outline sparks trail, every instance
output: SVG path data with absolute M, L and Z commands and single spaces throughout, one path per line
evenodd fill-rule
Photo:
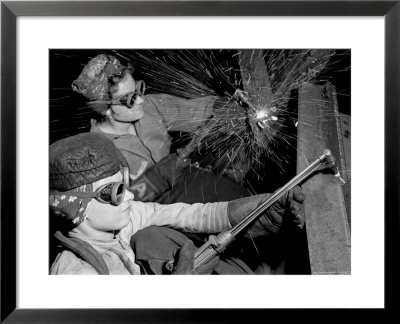
M 223 62 L 218 61 L 214 54 L 208 51 L 172 50 L 167 51 L 155 50 L 143 50 L 141 51 L 115 51 L 114 54 L 119 58 L 127 62 L 132 62 L 132 64 L 138 71 L 142 71 L 143 76 L 149 84 L 149 91 L 157 93 L 167 93 L 186 98 L 196 98 L 209 95 L 217 95 L 215 88 L 225 87 L 228 94 L 234 89 L 229 89 L 230 85 L 229 77 L 224 70 Z
M 263 50 L 262 56 L 266 69 L 272 94 L 266 104 L 263 95 L 264 86 L 247 102 L 234 95 L 236 90 L 243 90 L 245 82 L 254 82 L 248 78 L 243 81 L 239 61 L 243 51 L 228 50 L 115 50 L 111 53 L 124 63 L 131 63 L 135 69 L 134 78 L 145 80 L 148 94 L 165 93 L 188 99 L 210 96 L 217 96 L 221 98 L 215 108 L 213 117 L 198 116 L 196 120 L 186 121 L 187 130 L 192 129 L 203 123 L 205 127 L 197 129 L 202 140 L 191 150 L 191 159 L 204 167 L 210 167 L 217 172 L 230 168 L 245 172 L 251 170 L 262 178 L 268 170 L 264 170 L 265 159 L 271 160 L 283 170 L 288 166 L 289 156 L 281 147 L 287 147 L 291 150 L 296 150 L 296 128 L 298 124 L 297 107 L 293 107 L 297 102 L 298 96 L 297 89 L 308 83 L 322 83 L 328 80 L 330 75 L 345 69 L 335 67 L 342 57 L 329 50 Z M 78 129 L 88 129 L 90 109 L 84 106 L 76 108 L 79 112 L 74 115 L 73 122 Z M 306 116 L 300 123 L 307 123 L 308 118 L 325 118 L 326 116 Z M 180 140 L 184 143 L 190 142 L 188 134 L 184 133 Z M 51 106 L 58 106 L 62 98 L 57 98 L 50 102 Z M 195 108 L 189 107 L 186 113 L 191 114 Z M 257 58 L 252 52 L 251 59 L 253 63 Z M 341 91 L 337 92 L 342 96 L 347 96 Z M 60 119 L 58 113 L 53 117 Z M 324 100 L 319 103 L 324 106 Z
M 261 105 L 262 100 L 247 101 L 242 98 L 235 97 L 235 90 L 240 89 L 244 82 L 250 82 L 251 77 L 243 81 L 237 68 L 240 51 L 229 51 L 230 57 L 221 60 L 214 51 L 192 51 L 188 50 L 148 51 L 114 51 L 115 55 L 121 59 L 131 63 L 140 71 L 145 71 L 144 78 L 149 84 L 149 90 L 156 93 L 167 93 L 186 98 L 195 98 L 205 96 L 220 96 L 224 98 L 215 110 L 211 121 L 204 118 L 205 125 L 200 131 L 201 142 L 196 144 L 192 150 L 192 158 L 203 166 L 210 166 L 217 172 L 229 167 L 236 167 L 248 169 L 262 169 L 264 156 L 274 161 L 284 170 L 288 156 L 281 155 L 280 149 L 283 144 L 295 150 L 296 137 L 293 132 L 298 123 L 296 111 L 288 107 L 289 101 L 297 99 L 296 89 L 308 83 L 325 81 L 322 71 L 332 71 L 334 65 L 338 59 L 333 50 L 268 50 L 263 52 L 263 58 L 266 65 L 273 95 L 267 105 Z M 199 123 L 198 120 L 187 123 Z M 254 50 L 250 59 L 253 60 Z
M 294 132 L 284 123 L 290 121 L 296 125 L 296 114 L 288 109 L 288 102 L 293 99 L 292 91 L 300 86 L 310 82 L 315 81 L 316 76 L 326 67 L 334 52 L 329 50 L 319 51 L 269 51 L 263 56 L 264 60 L 268 55 L 267 67 L 269 68 L 271 85 L 273 95 L 268 105 L 256 105 L 254 109 L 254 103 L 248 105 L 252 112 L 249 116 L 249 120 L 256 144 L 257 148 L 252 150 L 253 155 L 259 156 L 261 152 L 267 153 L 268 158 L 274 160 L 279 164 L 285 160 L 277 157 L 273 149 L 275 143 L 280 141 L 289 146 L 293 146 L 292 141 L 295 137 L 290 132 Z

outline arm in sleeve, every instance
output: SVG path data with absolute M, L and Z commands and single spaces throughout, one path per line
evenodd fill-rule
M 149 101 L 157 110 L 162 116 L 169 130 L 176 131 L 183 131 L 191 133 L 195 131 L 199 126 L 212 116 L 214 106 L 217 104 L 219 97 L 213 96 L 208 96 L 192 99 L 186 99 L 166 94 L 150 95 L 149 97 Z
M 167 205 L 163 205 L 155 203 L 147 203 L 133 202 L 135 206 L 132 213 L 132 223 L 136 224 L 136 230 L 142 229 L 151 225 L 164 226 L 168 226 L 189 232 L 197 233 L 218 233 L 231 227 L 227 213 L 227 202 L 211 203 L 202 204 L 200 203 L 191 204 L 179 203 Z

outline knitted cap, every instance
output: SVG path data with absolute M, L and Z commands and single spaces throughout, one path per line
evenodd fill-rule
M 92 59 L 83 69 L 79 76 L 72 84 L 73 91 L 82 94 L 88 101 L 88 103 L 93 110 L 103 115 L 107 109 L 107 105 L 99 103 L 95 104 L 90 104 L 90 101 L 97 100 L 110 100 L 109 87 L 109 78 L 114 75 L 119 73 L 125 69 L 118 60 L 118 59 L 111 55 L 101 54 Z
M 50 145 L 49 161 L 50 173 L 50 190 L 65 191 L 80 187 L 84 185 L 92 183 L 107 177 L 111 176 L 120 171 L 119 157 L 117 149 L 112 141 L 103 135 L 98 133 L 83 133 L 60 140 Z

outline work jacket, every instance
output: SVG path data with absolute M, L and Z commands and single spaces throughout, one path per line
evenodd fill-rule
M 143 117 L 134 124 L 137 135 L 127 134 L 122 135 L 103 133 L 97 126 L 97 122 L 92 120 L 91 132 L 99 132 L 110 138 L 121 151 L 127 160 L 129 167 L 131 180 L 137 179 L 146 169 L 160 161 L 170 153 L 171 141 L 168 131 L 182 131 L 192 133 L 212 114 L 213 107 L 219 97 L 209 96 L 192 99 L 186 99 L 166 94 L 153 94 L 144 97 L 143 107 L 144 113 Z

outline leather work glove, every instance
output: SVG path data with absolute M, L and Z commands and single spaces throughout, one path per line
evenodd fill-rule
M 218 257 L 213 258 L 212 260 L 198 268 L 194 270 L 194 262 L 195 246 L 191 240 L 186 240 L 183 244 L 178 252 L 177 258 L 175 260 L 176 265 L 175 265 L 174 269 L 171 274 L 174 275 L 194 275 L 207 274 L 211 274 L 214 269 L 217 265 L 219 261 Z
M 249 227 L 245 236 L 257 237 L 280 233 L 282 229 L 287 226 L 293 226 L 298 229 L 302 229 L 304 225 L 304 208 L 303 203 L 305 199 L 305 196 L 300 187 L 298 186 L 290 190 L 281 198 L 261 215 L 254 224 Z M 252 211 L 269 198 L 272 194 L 261 194 L 232 201 L 228 203 L 228 216 L 232 226 L 237 224 Z

